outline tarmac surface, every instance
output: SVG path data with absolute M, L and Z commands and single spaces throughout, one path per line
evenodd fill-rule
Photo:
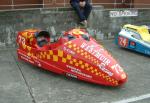
M 124 68 L 128 75 L 128 82 L 124 85 L 120 87 L 108 87 L 100 85 L 97 85 L 70 78 L 47 71 L 31 65 L 22 61 L 18 61 L 16 54 L 16 49 L 0 50 L 0 103 L 127 103 L 131 102 L 140 103 L 150 103 L 150 57 L 144 56 L 144 55 L 127 50 L 119 48 L 114 44 L 112 40 L 103 41 L 104 47 L 108 49 L 111 53 L 120 63 Z

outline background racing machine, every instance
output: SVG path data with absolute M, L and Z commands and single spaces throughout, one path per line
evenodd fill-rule
M 124 84 L 127 80 L 127 75 L 122 68 L 114 58 L 104 49 L 102 45 L 100 45 L 83 29 L 73 29 L 66 32 L 52 42 L 50 42 L 51 37 L 49 33 L 50 32 L 40 30 L 38 29 L 29 29 L 18 32 L 17 39 L 18 48 L 17 50 L 18 58 L 29 63 L 50 71 L 60 74 L 75 78 L 89 82 L 99 84 L 110 86 L 118 86 Z
M 125 48 L 141 53 L 145 54 L 149 56 L 150 56 L 150 37 L 149 28 L 146 26 L 137 26 L 129 24 L 126 24 L 119 33 L 119 35 L 118 33 L 115 39 L 116 44 L 120 47 Z

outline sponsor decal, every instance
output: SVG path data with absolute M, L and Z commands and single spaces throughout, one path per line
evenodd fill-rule
M 103 63 L 102 63 L 98 65 L 99 69 L 100 69 L 104 72 L 110 76 L 113 76 L 113 73 L 109 71 L 109 70 L 105 68 L 105 64 Z
M 121 36 L 119 36 L 118 39 L 118 44 L 122 47 L 127 47 L 128 45 L 128 39 Z
M 97 59 L 101 61 L 107 65 L 109 65 L 111 61 L 102 54 L 102 53 L 104 50 L 104 48 L 101 48 L 97 50 L 94 48 L 98 47 L 94 45 L 89 45 L 85 43 L 83 43 L 81 44 L 81 48 L 82 48 L 86 51 L 90 53 L 96 57 Z
M 113 69 L 119 74 L 123 72 L 123 70 L 120 66 L 119 64 L 116 64 L 110 67 Z
M 25 44 L 25 38 L 20 35 L 19 34 L 18 39 L 19 44 Z
M 111 62 L 108 58 L 103 55 L 102 53 L 104 50 L 104 48 L 94 49 L 98 46 L 93 45 L 89 45 L 84 42 L 83 44 L 82 42 L 81 48 L 82 48 L 86 51 L 95 56 L 98 60 L 102 61 L 102 63 L 97 65 L 99 68 L 101 70 L 110 76 L 113 76 L 113 74 L 110 70 L 106 69 L 106 65 L 107 67 Z
M 135 46 L 136 44 L 136 43 L 132 41 L 131 40 L 130 45 Z
M 17 53 L 20 54 L 20 58 L 29 62 L 30 63 L 35 64 L 33 63 L 35 62 L 30 59 L 32 58 L 20 52 Z
M 66 51 L 71 54 L 74 55 L 75 55 L 75 52 L 70 49 L 69 49 L 65 47 L 63 48 L 65 52 Z
M 133 41 L 130 41 L 129 43 L 131 48 L 135 49 L 136 45 L 137 44 Z
M 21 56 L 20 55 L 21 59 L 23 59 L 29 62 L 30 63 L 34 64 L 34 61 L 31 60 L 23 56 Z
M 67 68 L 71 69 L 71 72 L 76 73 L 80 75 L 88 78 L 92 78 L 93 77 L 89 75 L 81 72 L 81 70 L 76 68 L 69 65 L 66 65 Z
M 34 60 L 35 62 L 38 66 L 39 67 L 41 67 L 41 65 L 40 61 L 36 60 Z
M 18 54 L 19 54 L 27 58 L 27 59 L 31 59 L 31 57 L 29 57 L 29 56 L 22 53 L 23 52 L 18 52 Z
M 65 75 L 73 78 L 77 78 L 77 76 L 69 73 L 65 73 L 67 74 Z

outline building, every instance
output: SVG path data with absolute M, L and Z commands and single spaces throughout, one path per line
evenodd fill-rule
M 70 0 L 0 0 L 0 9 L 14 9 L 31 8 L 39 8 L 60 7 L 66 7 L 70 6 L 69 3 Z M 106 8 L 150 8 L 150 0 L 91 0 L 91 3 L 94 5 L 102 5 Z

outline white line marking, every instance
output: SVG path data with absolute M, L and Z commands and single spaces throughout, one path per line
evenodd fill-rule
M 128 103 L 137 101 L 145 99 L 150 98 L 150 94 L 146 94 L 139 96 L 125 99 L 119 101 L 111 102 L 112 103 Z

